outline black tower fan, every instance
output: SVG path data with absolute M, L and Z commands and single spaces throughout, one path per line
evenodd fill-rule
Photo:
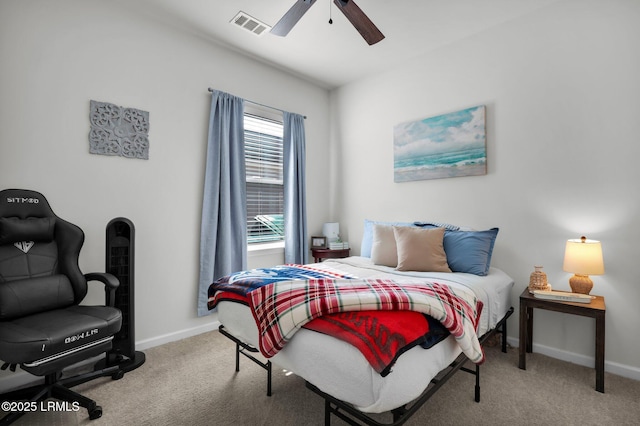
M 119 365 L 121 371 L 126 372 L 134 369 L 145 363 L 145 353 L 135 350 L 134 259 L 134 249 L 135 229 L 133 223 L 128 219 L 119 217 L 112 220 L 108 223 L 106 230 L 106 256 L 105 271 L 112 274 L 119 279 L 120 284 L 115 293 L 115 302 L 114 306 L 122 311 L 123 322 L 120 331 L 114 336 L 112 349 L 107 354 L 106 361 L 107 365 Z M 107 292 L 107 303 L 111 302 L 109 294 Z

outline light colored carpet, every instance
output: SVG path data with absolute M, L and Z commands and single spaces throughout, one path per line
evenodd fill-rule
M 104 377 L 74 388 L 97 401 L 104 411 L 102 418 L 90 422 L 85 408 L 76 413 L 51 412 L 27 414 L 14 425 L 151 425 L 155 426 L 196 425 L 324 425 L 324 401 L 306 388 L 303 380 L 293 375 L 286 376 L 280 369 L 274 368 L 273 397 L 266 397 L 266 371 L 242 357 L 240 373 L 234 371 L 234 344 L 216 331 L 146 350 L 146 364 L 115 381 Z M 501 353 L 498 347 L 486 347 L 487 360 L 481 369 L 481 403 L 474 402 L 474 376 L 460 371 L 434 395 L 406 425 L 610 425 L 640 425 L 640 382 L 605 373 L 605 394 L 594 391 L 595 370 L 535 354 L 528 354 L 526 372 L 517 368 L 517 348 L 510 348 L 507 354 Z M 332 425 L 345 425 L 342 420 L 332 417 Z

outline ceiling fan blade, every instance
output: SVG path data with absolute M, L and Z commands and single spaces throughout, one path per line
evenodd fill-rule
M 385 37 L 375 25 L 354 2 L 353 0 L 334 0 L 334 2 L 342 12 L 357 30 L 369 45 L 372 45 L 384 39 Z
M 317 0 L 298 0 L 272 28 L 270 32 L 273 34 L 285 37 L 307 11 Z

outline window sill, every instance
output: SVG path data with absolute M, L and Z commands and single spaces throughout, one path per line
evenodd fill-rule
M 262 255 L 267 255 L 280 253 L 284 253 L 284 241 L 277 241 L 279 242 L 263 243 L 259 243 L 249 244 L 247 249 L 249 254 Z

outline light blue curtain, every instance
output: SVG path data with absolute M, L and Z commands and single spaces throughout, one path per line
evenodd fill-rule
M 207 152 L 200 241 L 200 271 L 198 301 L 198 315 L 202 316 L 211 313 L 207 308 L 208 288 L 213 281 L 230 273 L 246 269 L 247 261 L 246 192 L 245 162 L 244 157 L 244 100 L 214 89 L 212 93 Z
M 285 263 L 303 264 L 308 262 L 308 245 L 306 213 L 305 164 L 306 149 L 305 143 L 304 116 L 284 111 L 283 116 L 284 132 L 283 130 L 284 213 L 285 235 Z

